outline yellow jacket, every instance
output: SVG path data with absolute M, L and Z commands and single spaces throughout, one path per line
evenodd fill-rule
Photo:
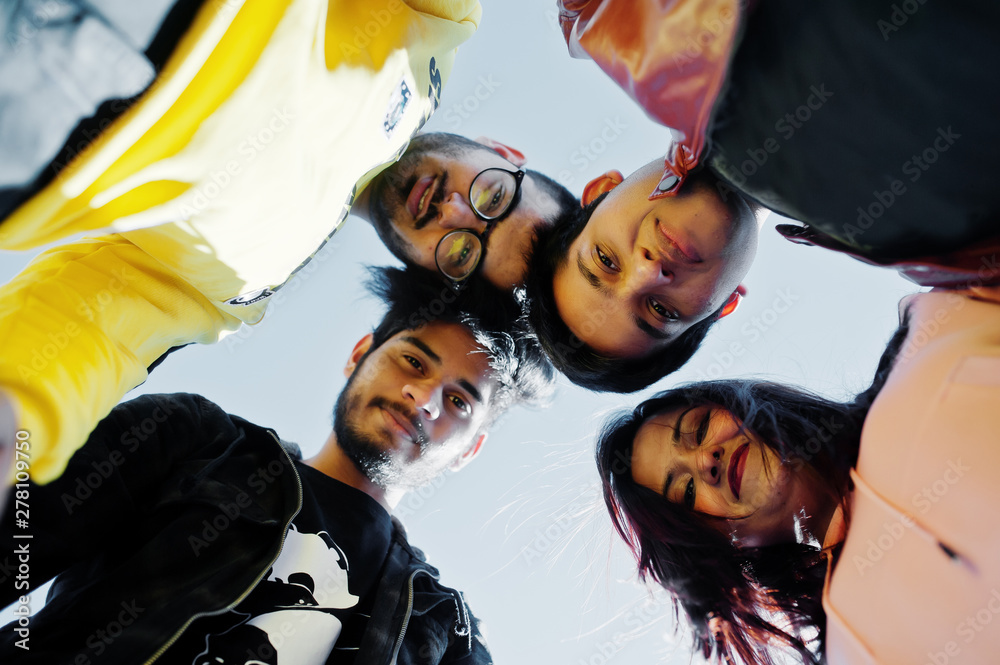
M 147 366 L 171 347 L 192 342 L 215 342 L 224 331 L 261 320 L 270 296 L 319 250 L 345 217 L 357 192 L 401 154 L 411 137 L 435 109 L 453 63 L 456 47 L 475 32 L 481 12 L 478 0 L 244 0 L 206 1 L 159 77 L 143 97 L 39 193 L 0 224 L 0 249 L 26 249 L 84 232 L 103 230 L 111 235 L 52 249 L 37 259 L 0 294 L 0 386 L 14 397 L 19 423 L 32 437 L 32 475 L 43 482 L 58 476 L 71 454 L 128 389 L 144 380 Z

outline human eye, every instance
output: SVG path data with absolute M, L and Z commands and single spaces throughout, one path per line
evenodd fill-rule
M 695 498 L 695 490 L 693 477 L 686 484 L 683 500 L 684 505 L 690 510 L 694 510 Z
M 600 247 L 595 246 L 595 255 L 599 262 L 605 267 L 607 271 L 615 272 L 619 272 L 620 269 L 611 258 L 600 249 Z
M 676 321 L 679 317 L 677 313 L 670 310 L 654 298 L 649 298 L 648 303 L 649 308 L 653 314 L 662 320 L 669 321 Z
M 419 372 L 423 373 L 424 367 L 420 360 L 413 356 L 406 354 L 401 354 L 407 363 Z
M 470 245 L 466 244 L 457 251 L 450 255 L 450 262 L 453 267 L 462 267 L 468 262 L 470 254 L 472 253 L 472 249 Z
M 475 206 L 480 212 L 489 216 L 499 213 L 506 196 L 506 189 L 502 182 L 497 182 L 492 185 L 480 191 L 476 197 Z
M 467 415 L 471 414 L 471 407 L 467 401 L 460 396 L 455 394 L 449 395 L 449 399 L 454 406 L 462 413 Z

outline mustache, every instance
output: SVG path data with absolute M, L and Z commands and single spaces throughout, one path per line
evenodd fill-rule
M 444 171 L 439 178 L 438 182 L 431 185 L 437 187 L 431 196 L 427 211 L 424 216 L 417 220 L 414 228 L 421 230 L 430 222 L 438 216 L 438 211 L 447 190 L 448 178 L 448 173 Z M 407 193 L 411 191 L 416 182 L 416 178 L 414 176 L 414 183 L 404 190 Z
M 422 423 L 415 413 L 399 402 L 395 402 L 380 396 L 377 396 L 370 399 L 369 406 L 394 411 L 411 424 L 416 434 L 416 438 L 415 443 L 422 448 L 428 443 L 426 432 Z

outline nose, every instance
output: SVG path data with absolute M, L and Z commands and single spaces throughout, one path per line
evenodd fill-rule
M 646 290 L 671 284 L 675 277 L 670 265 L 656 253 L 644 248 L 639 248 L 633 262 L 631 285 L 633 290 Z
M 719 484 L 722 480 L 722 466 L 723 448 L 720 446 L 705 446 L 703 445 L 694 451 L 697 456 L 696 467 L 701 476 L 702 480 L 709 485 L 714 485 Z
M 434 421 L 440 416 L 441 410 L 439 393 L 441 392 L 438 387 L 420 383 L 409 383 L 404 385 L 402 392 L 404 399 L 412 402 L 422 418 L 428 421 Z
M 440 206 L 439 223 L 441 227 L 449 230 L 462 229 L 472 229 L 482 233 L 486 227 L 485 222 L 477 217 L 466 198 L 457 192 L 452 192 L 445 197 Z

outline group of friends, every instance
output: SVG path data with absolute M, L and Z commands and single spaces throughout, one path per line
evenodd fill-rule
M 900 302 L 900 323 L 864 392 L 844 403 L 764 380 L 730 379 L 672 387 L 608 422 L 597 437 L 596 458 L 610 520 L 635 556 L 641 577 L 668 590 L 693 630 L 695 650 L 714 662 L 771 663 L 781 650 L 806 663 L 989 663 L 1000 653 L 1000 599 L 999 442 L 992 419 L 1000 400 L 1000 189 L 996 189 L 1000 94 L 984 71 L 1000 58 L 998 8 L 983 1 L 877 7 L 867 2 L 559 0 L 559 20 L 571 54 L 594 59 L 650 116 L 673 130 L 674 142 L 629 177 L 610 170 L 588 183 L 579 198 L 501 142 L 419 130 L 438 105 L 458 48 L 479 25 L 479 1 L 161 0 L 143 5 L 39 0 L 2 9 L 8 41 L 1 48 L 0 119 L 0 248 L 21 251 L 56 242 L 0 291 L 0 449 L 9 485 L 2 533 L 7 567 L 30 548 L 31 584 L 4 583 L 0 599 L 19 617 L 0 632 L 3 663 L 491 663 L 488 647 L 461 593 L 445 586 L 390 512 L 406 492 L 474 459 L 497 418 L 512 406 L 546 404 L 558 372 L 591 391 L 634 392 L 666 377 L 691 359 L 711 327 L 738 307 L 767 209 L 802 222 L 779 228 L 786 237 L 896 269 L 928 290 Z M 170 352 L 261 322 L 270 301 L 324 245 L 349 214 L 368 220 L 404 268 L 372 268 L 368 289 L 387 304 L 383 320 L 349 352 L 329 438 L 315 456 L 196 395 L 158 395 L 118 403 Z M 55 576 L 45 607 L 29 617 L 27 591 Z M 30 533 L 17 512 L 30 496 Z M 806 124 L 796 112 L 824 107 Z

